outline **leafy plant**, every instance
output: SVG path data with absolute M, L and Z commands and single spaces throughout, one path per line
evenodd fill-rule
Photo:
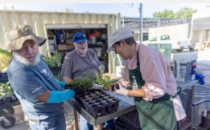
M 6 72 L 6 68 L 7 68 L 12 57 L 11 53 L 5 50 L 0 49 L 0 74 L 2 72 Z
M 94 81 L 89 78 L 84 77 L 80 77 L 78 78 L 72 82 L 67 83 L 67 85 L 72 85 L 84 88 L 85 89 L 91 89 L 92 85 L 93 85 Z M 90 75 L 88 74 L 90 73 L 86 73 L 86 76 Z
M 13 94 L 13 90 L 10 86 L 9 82 L 5 83 L 0 83 L 0 98 L 9 97 Z
M 105 76 L 102 78 L 101 79 L 99 74 L 94 75 L 96 76 L 96 83 L 100 84 L 100 86 L 101 84 L 103 88 L 108 89 L 109 87 L 110 86 L 111 86 L 117 82 L 117 80 L 111 80 L 111 77 L 107 76 Z
M 52 57 L 43 57 L 43 59 L 48 66 L 51 67 L 56 67 L 57 65 L 61 65 L 61 62 L 62 58 L 60 54 L 56 52 L 54 52 Z

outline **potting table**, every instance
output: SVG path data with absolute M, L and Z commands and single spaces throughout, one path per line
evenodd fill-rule
M 116 112 L 112 113 L 109 114 L 105 116 L 99 117 L 96 118 L 91 115 L 82 107 L 81 106 L 75 99 L 70 99 L 66 101 L 74 108 L 74 114 L 75 120 L 76 130 L 79 130 L 77 119 L 78 119 L 77 114 L 78 111 L 90 124 L 94 125 L 98 125 L 98 130 L 102 130 L 102 123 L 114 118 L 122 115 L 132 111 L 136 109 L 135 107 L 135 103 L 134 102 L 133 97 L 128 97 L 130 98 L 120 95 L 107 91 L 104 92 L 106 92 L 110 94 L 110 95 L 115 97 L 121 100 L 121 102 L 119 104 L 118 110 Z
M 108 91 L 104 91 L 115 97 L 120 99 L 121 101 L 119 104 L 118 110 L 116 112 L 109 114 L 105 116 L 99 117 L 96 118 L 91 115 L 82 107 L 81 106 L 74 98 L 72 99 L 67 100 L 67 101 L 74 109 L 74 114 L 75 120 L 76 130 L 79 130 L 78 123 L 78 121 L 77 112 L 83 116 L 89 123 L 95 126 L 97 125 L 98 129 L 98 130 L 102 130 L 102 123 L 114 118 L 130 112 L 136 109 L 133 97 L 129 97 L 129 98 L 125 96 L 119 95 Z M 196 79 L 195 81 L 189 82 L 181 82 L 177 81 L 177 86 L 181 87 L 182 90 L 192 87 L 192 98 L 194 94 L 194 85 L 198 84 L 198 82 Z M 184 124 L 186 125 L 183 125 L 183 130 L 192 125 L 192 123 L 193 122 L 189 121 Z M 192 101 L 193 103 L 193 100 Z

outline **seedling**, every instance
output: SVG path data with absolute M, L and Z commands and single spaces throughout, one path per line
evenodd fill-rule
M 110 86 L 111 86 L 117 82 L 117 80 L 111 80 L 111 77 L 108 76 L 104 76 L 104 78 L 100 78 L 100 75 L 98 74 L 94 75 L 96 76 L 96 83 L 100 84 L 100 86 L 101 84 L 104 89 L 108 89 L 109 87 Z
M 78 78 L 72 82 L 67 83 L 67 85 L 72 85 L 80 87 L 86 89 L 91 89 L 94 82 L 95 81 L 93 81 L 89 78 L 81 77 Z M 86 77 L 90 74 L 88 73 L 86 73 Z

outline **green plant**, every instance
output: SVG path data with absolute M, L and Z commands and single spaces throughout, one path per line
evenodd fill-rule
M 6 72 L 6 69 L 4 68 L 7 68 L 12 57 L 11 53 L 5 50 L 0 49 L 0 74 L 2 72 Z
M 43 57 L 43 59 L 48 66 L 51 67 L 56 67 L 57 65 L 61 65 L 61 62 L 62 58 L 60 54 L 56 52 L 54 52 L 52 57 L 48 58 L 50 57 Z
M 67 83 L 67 85 L 72 85 L 84 88 L 85 89 L 91 89 L 92 85 L 93 85 L 94 81 L 89 78 L 84 77 L 80 77 L 78 78 L 72 82 Z M 88 74 L 90 73 L 86 73 L 86 76 L 90 75 Z
M 100 78 L 100 74 L 96 74 L 95 77 L 96 75 L 96 83 L 102 85 L 103 88 L 108 89 L 110 85 L 111 87 L 113 84 L 117 82 L 117 80 L 111 80 L 111 77 L 107 76 L 105 76 L 102 78 Z
M 13 94 L 13 90 L 10 86 L 9 82 L 5 83 L 0 83 L 0 98 L 9 97 Z

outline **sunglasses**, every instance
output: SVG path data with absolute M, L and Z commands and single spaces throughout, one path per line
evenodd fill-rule
M 87 37 L 84 35 L 80 35 L 78 36 L 73 37 L 77 39 L 83 38 Z

